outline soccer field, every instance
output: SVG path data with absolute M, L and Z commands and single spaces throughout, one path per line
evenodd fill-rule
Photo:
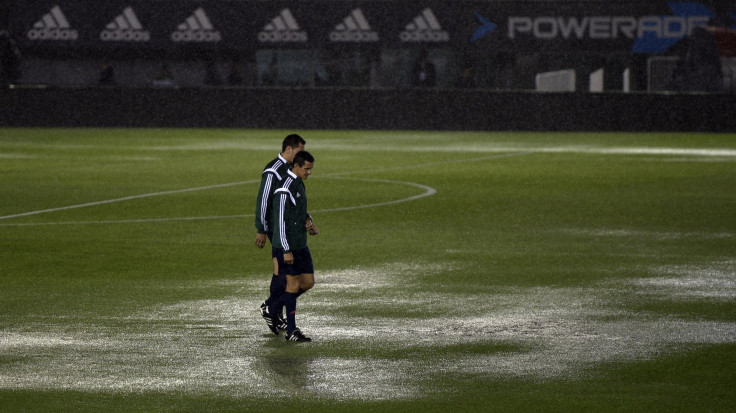
M 306 184 L 310 210 L 321 233 L 308 239 L 315 266 L 316 287 L 299 298 L 297 321 L 312 343 L 291 343 L 269 332 L 257 308 L 267 296 L 271 270 L 269 251 L 255 247 L 254 211 L 262 167 L 278 153 L 283 137 L 294 131 L 272 130 L 134 129 L 0 129 L 0 411 L 420 411 L 734 411 L 736 394 L 736 134 L 407 132 L 403 131 L 299 131 L 317 162 Z

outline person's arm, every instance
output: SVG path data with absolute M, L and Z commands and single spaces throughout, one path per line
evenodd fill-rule
M 314 223 L 313 219 L 311 215 L 307 214 L 307 217 L 305 225 L 307 231 L 309 235 L 316 235 L 320 232 L 319 231 L 317 227 Z
M 296 204 L 295 196 L 292 187 L 281 187 L 274 193 L 273 208 L 274 232 L 273 241 L 274 247 L 282 249 L 284 253 L 284 262 L 291 265 L 294 261 L 291 249 L 292 242 L 289 225 L 294 219 Z
M 262 248 L 266 245 L 267 235 L 264 233 L 260 233 L 259 231 L 256 236 L 255 240 L 255 244 L 258 248 Z
M 287 227 L 289 216 L 289 210 L 291 205 L 290 201 L 291 195 L 287 188 L 280 188 L 274 193 L 273 208 L 274 232 L 272 241 L 275 248 L 283 249 L 285 255 L 291 253 Z
M 256 204 L 255 221 L 255 225 L 257 232 L 255 243 L 259 248 L 263 248 L 266 243 L 268 227 L 266 220 L 268 203 L 268 195 L 271 191 L 271 187 L 273 183 L 273 175 L 269 173 L 263 173 Z

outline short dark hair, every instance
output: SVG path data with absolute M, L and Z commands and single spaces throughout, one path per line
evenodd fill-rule
M 286 151 L 287 147 L 296 148 L 300 146 L 300 144 L 306 144 L 306 142 L 300 135 L 296 134 L 289 134 L 284 138 L 282 145 L 282 152 Z
M 296 154 L 294 158 L 293 165 L 303 166 L 307 162 L 314 163 L 314 156 L 307 151 L 303 150 Z

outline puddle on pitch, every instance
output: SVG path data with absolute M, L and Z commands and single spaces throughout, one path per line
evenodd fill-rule
M 396 288 L 406 289 L 405 279 L 414 272 L 441 273 L 450 267 L 398 263 L 372 268 L 357 268 L 319 274 L 317 287 L 300 304 L 300 323 L 316 342 L 300 343 L 297 351 L 267 330 L 257 310 L 264 287 L 262 280 L 212 282 L 233 287 L 233 296 L 180 302 L 121 315 L 120 319 L 87 320 L 78 323 L 52 319 L 5 330 L 0 338 L 0 388 L 124 392 L 173 392 L 281 400 L 288 397 L 351 400 L 414 399 L 435 391 L 428 380 L 444 375 L 480 375 L 489 379 L 509 377 L 546 380 L 578 376 L 600 363 L 643 360 L 703 344 L 736 342 L 736 323 L 702 320 L 683 320 L 672 316 L 634 313 L 620 304 L 650 298 L 728 301 L 736 297 L 736 277 L 731 260 L 700 267 L 659 267 L 650 269 L 651 278 L 607 280 L 591 286 L 572 288 L 539 287 L 529 288 L 499 288 L 468 295 L 428 291 L 416 294 L 395 294 Z M 342 316 L 333 297 L 350 292 L 352 308 L 365 308 L 365 315 Z M 428 309 L 411 317 L 379 316 L 386 307 Z M 464 351 L 464 347 L 498 346 L 499 351 Z M 202 282 L 202 291 L 212 291 L 211 284 Z

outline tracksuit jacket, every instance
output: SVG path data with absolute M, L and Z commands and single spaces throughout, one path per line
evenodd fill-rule
M 287 253 L 307 247 L 307 232 L 305 226 L 306 220 L 310 217 L 307 211 L 307 198 L 305 188 L 303 181 L 299 178 L 290 170 L 288 170 L 283 186 L 275 191 L 273 203 L 273 216 L 274 224 L 273 247 L 282 249 Z
M 266 165 L 262 173 L 262 177 L 258 195 L 255 216 L 255 225 L 258 233 L 264 234 L 273 232 L 272 209 L 272 201 L 274 192 L 281 187 L 289 169 L 290 165 L 280 154 L 277 157 Z

